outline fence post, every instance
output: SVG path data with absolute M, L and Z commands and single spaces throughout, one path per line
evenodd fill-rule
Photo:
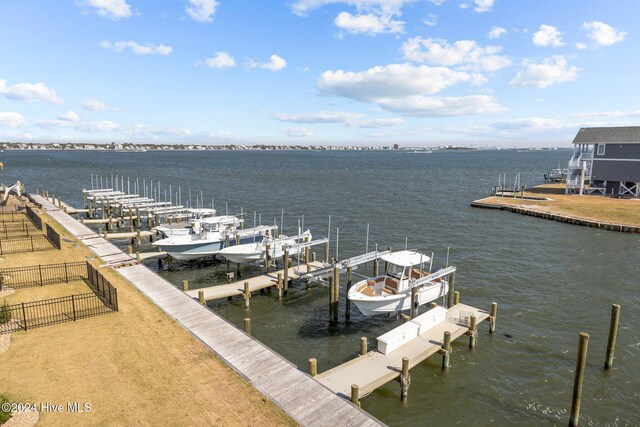
M 28 329 L 27 324 L 27 320 L 25 306 L 24 301 L 22 304 L 21 302 L 22 308 L 24 324 L 24 328 L 26 332 Z
M 3 255 L 2 244 L 2 239 L 0 239 L 0 255 Z
M 74 296 L 72 293 L 71 298 L 73 313 L 73 320 L 76 321 L 76 312 Z
M 36 251 L 34 250 L 33 237 L 30 237 L 31 245 L 31 252 L 32 252 Z
M 65 275 L 66 283 L 69 283 L 68 272 L 67 268 L 67 264 L 66 262 L 64 263 Z
M 42 286 L 44 285 L 42 273 L 42 266 L 40 265 L 38 265 L 40 281 L 40 286 Z

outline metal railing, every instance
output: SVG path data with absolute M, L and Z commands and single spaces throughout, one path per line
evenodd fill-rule
M 4 268 L 0 269 L 0 275 L 3 279 L 0 285 L 0 291 L 5 287 L 9 287 L 15 289 L 42 286 L 69 282 L 88 278 L 88 270 L 86 261 L 78 261 L 80 262 L 61 263 L 9 268 Z
M 39 235 L 37 236 L 33 236 L 17 238 L 0 239 L 0 255 L 15 253 L 32 252 L 52 249 L 52 242 L 45 236 Z
M 116 288 L 112 286 L 110 282 L 95 268 L 91 264 L 87 262 L 88 284 L 98 298 L 107 306 L 114 311 L 118 311 L 118 305 L 117 292 Z
M 60 238 L 59 234 L 51 227 L 47 223 L 46 225 L 46 236 L 47 238 L 53 246 L 57 249 L 61 249 Z
M 26 214 L 33 224 L 37 229 L 42 230 L 42 223 L 41 219 L 38 214 L 29 207 L 27 206 L 25 209 Z

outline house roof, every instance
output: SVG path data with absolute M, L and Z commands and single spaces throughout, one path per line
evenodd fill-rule
M 404 250 L 402 251 L 394 252 L 382 256 L 381 259 L 394 265 L 403 267 L 407 267 L 422 264 L 430 261 L 430 257 L 416 251 Z
M 572 142 L 575 144 L 612 143 L 625 143 L 640 144 L 640 126 L 631 126 L 627 127 L 603 127 L 581 128 Z

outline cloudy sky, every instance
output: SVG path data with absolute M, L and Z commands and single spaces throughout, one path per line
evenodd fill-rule
M 568 146 L 580 126 L 639 125 L 640 76 L 637 28 L 640 10 L 635 0 L 158 0 L 24 0 L 0 2 L 0 141 L 61 141 L 271 144 L 329 144 L 426 146 L 444 144 L 515 146 Z

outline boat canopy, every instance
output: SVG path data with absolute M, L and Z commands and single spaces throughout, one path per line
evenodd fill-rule
M 409 267 L 430 261 L 430 257 L 417 251 L 403 250 L 384 255 L 381 258 L 382 260 L 394 265 L 402 267 Z

